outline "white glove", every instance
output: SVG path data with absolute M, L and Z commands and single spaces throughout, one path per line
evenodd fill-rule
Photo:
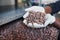
M 32 23 L 34 24 L 30 23 L 27 24 L 27 20 L 24 19 L 23 23 L 29 27 L 37 28 L 46 27 L 46 26 L 55 22 L 55 17 L 50 14 L 46 14 L 45 18 L 47 19 L 44 24 L 42 24 Z M 28 12 L 22 17 L 25 18 L 29 15 L 29 11 L 33 11 L 38 12 L 36 11 L 45 13 L 45 11 L 43 7 L 36 6 L 32 6 L 34 7 L 31 7 L 24 10 Z
M 27 11 L 23 17 L 24 18 L 25 18 L 29 15 L 29 11 L 41 12 L 45 13 L 45 11 L 43 7 L 37 6 L 33 6 L 24 10 Z M 24 19 L 23 23 L 29 27 L 32 27 L 37 28 L 44 27 L 43 24 L 39 24 L 35 23 L 31 24 L 33 23 L 28 23 L 27 25 L 27 20 Z

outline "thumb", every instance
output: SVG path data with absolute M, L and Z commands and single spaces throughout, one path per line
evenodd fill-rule
M 49 20 L 48 18 L 44 24 L 45 27 L 49 25 L 50 23 L 50 18 Z
M 26 12 L 23 16 L 23 18 L 26 18 L 29 14 L 29 12 Z

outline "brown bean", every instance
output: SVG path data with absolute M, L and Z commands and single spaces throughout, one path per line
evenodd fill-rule
M 28 22 L 35 23 L 33 22 L 40 24 L 44 24 L 45 22 L 45 13 L 39 12 L 30 11 L 29 13 L 30 13 L 26 19 Z

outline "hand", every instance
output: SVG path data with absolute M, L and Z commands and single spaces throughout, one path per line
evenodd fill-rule
M 43 27 L 47 27 L 46 26 L 55 22 L 55 17 L 50 14 L 46 14 L 45 18 L 47 19 L 44 24 L 42 24 L 32 23 L 34 24 L 30 23 L 27 24 L 27 20 L 24 19 L 23 23 L 29 27 L 39 28 Z M 38 12 L 36 11 L 40 12 L 44 12 L 45 14 L 45 11 L 43 7 L 36 6 L 32 6 L 34 7 L 31 7 L 24 10 L 28 12 L 22 17 L 25 18 L 29 15 L 29 11 L 33 11 Z M 36 8 L 36 9 L 35 10 L 35 8 Z M 38 9 L 37 10 L 37 8 L 38 8 Z M 40 9 L 39 10 L 39 8 L 40 8 Z
M 25 18 L 29 15 L 29 11 L 41 12 L 45 13 L 45 11 L 43 7 L 37 6 L 33 6 L 24 10 L 27 11 L 23 17 L 24 18 Z M 42 23 L 42 26 L 41 24 L 33 23 L 33 26 L 32 23 L 28 23 L 27 25 L 27 20 L 24 20 L 23 23 L 29 27 L 40 28 L 40 27 L 44 27 Z

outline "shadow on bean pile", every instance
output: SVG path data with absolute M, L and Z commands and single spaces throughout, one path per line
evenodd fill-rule
M 57 40 L 58 34 L 58 32 L 59 34 L 58 29 L 54 28 L 53 25 L 48 26 L 45 28 L 37 28 L 39 29 L 34 28 L 30 28 L 23 24 L 21 20 L 18 20 L 13 22 L 0 27 L 0 40 Z

